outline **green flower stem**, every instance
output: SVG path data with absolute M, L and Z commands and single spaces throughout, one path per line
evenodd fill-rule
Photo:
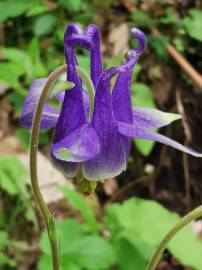
M 30 160 L 30 169 L 31 183 L 35 199 L 39 207 L 43 217 L 47 229 L 51 247 L 53 266 L 53 270 L 59 270 L 60 266 L 59 265 L 58 244 L 56 232 L 54 219 L 47 206 L 40 191 L 37 174 L 37 161 L 38 141 L 40 126 L 41 118 L 44 105 L 46 102 L 49 93 L 49 89 L 50 89 L 57 78 L 63 73 L 67 71 L 67 65 L 62 65 L 54 70 L 49 76 L 43 89 L 37 105 L 33 121 L 31 136 Z M 85 80 L 89 93 L 90 99 L 94 104 L 94 90 L 93 85 L 90 79 L 83 69 L 77 66 L 77 71 L 80 76 Z M 91 113 L 92 115 L 92 110 Z
M 146 269 L 149 270 L 155 270 L 156 267 L 162 255 L 162 254 L 167 246 L 168 242 L 185 226 L 192 221 L 202 216 L 202 205 L 201 205 L 189 213 L 180 220 L 167 234 L 163 239 L 156 250 L 149 263 L 148 264 Z

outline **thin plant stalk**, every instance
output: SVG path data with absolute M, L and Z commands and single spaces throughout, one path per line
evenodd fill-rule
M 54 218 L 50 212 L 43 198 L 39 185 L 37 173 L 37 162 L 38 140 L 41 120 L 43 108 L 49 94 L 49 90 L 58 77 L 63 73 L 67 71 L 67 65 L 62 65 L 55 69 L 49 76 L 43 89 L 38 102 L 34 116 L 31 134 L 30 160 L 30 171 L 31 183 L 34 196 L 37 203 L 39 207 L 47 229 L 50 243 L 51 247 L 52 256 L 53 270 L 59 270 L 60 266 L 59 266 L 58 243 L 57 239 L 55 223 Z M 80 76 L 86 83 L 89 94 L 91 100 L 91 104 L 92 104 L 94 100 L 94 90 L 93 85 L 88 75 L 84 70 L 77 66 L 77 71 Z M 91 114 L 92 114 L 93 106 L 91 105 Z
M 152 257 L 146 269 L 149 270 L 155 270 L 156 267 L 162 255 L 168 244 L 168 243 L 181 229 L 192 221 L 202 216 L 202 205 L 201 205 L 189 213 L 185 216 L 168 232 L 159 245 Z
M 50 242 L 51 246 L 52 258 L 53 266 L 53 270 L 59 270 L 59 260 L 57 240 L 55 225 L 54 219 L 47 206 L 44 200 L 40 190 L 37 173 L 37 161 L 38 141 L 40 126 L 41 119 L 43 108 L 47 98 L 49 90 L 56 78 L 67 69 L 66 65 L 63 65 L 54 70 L 49 76 L 45 85 L 42 92 L 37 105 L 33 121 L 31 136 L 30 160 L 30 172 L 32 189 L 34 194 L 35 199 L 39 207 L 45 223 L 47 229 Z

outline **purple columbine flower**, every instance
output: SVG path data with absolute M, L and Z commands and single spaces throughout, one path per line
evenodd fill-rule
M 78 172 L 82 172 L 84 178 L 91 181 L 99 181 L 119 175 L 126 167 L 131 145 L 132 138 L 137 138 L 156 141 L 173 147 L 200 158 L 202 155 L 191 149 L 186 147 L 171 139 L 163 135 L 153 132 L 151 128 L 159 128 L 166 125 L 182 117 L 177 114 L 165 113 L 155 109 L 143 108 L 133 108 L 131 101 L 131 90 L 130 86 L 132 73 L 135 65 L 146 44 L 146 38 L 143 32 L 135 28 L 131 29 L 131 34 L 138 42 L 137 47 L 130 51 L 127 55 L 126 59 L 122 65 L 103 70 L 100 48 L 100 36 L 98 27 L 90 24 L 85 33 L 80 27 L 75 24 L 70 24 L 66 29 L 64 37 L 65 56 L 68 69 L 67 76 L 67 80 L 74 83 L 73 88 L 64 92 L 57 97 L 62 104 L 61 110 L 53 109 L 50 105 L 46 104 L 42 116 L 41 129 L 55 128 L 53 144 L 51 148 L 51 154 L 54 164 L 64 172 L 68 177 L 75 177 Z M 90 52 L 91 62 L 91 78 L 95 91 L 94 98 L 87 93 L 77 72 L 76 67 L 78 65 L 75 53 L 75 46 L 80 45 L 85 48 Z M 31 127 L 34 111 L 41 92 L 46 79 L 42 78 L 33 81 L 30 88 L 29 93 L 25 101 L 21 117 L 21 125 L 27 128 Z M 116 81 L 111 90 L 110 84 L 112 77 L 117 75 Z

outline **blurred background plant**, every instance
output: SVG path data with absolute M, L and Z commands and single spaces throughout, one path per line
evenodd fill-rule
M 134 71 L 132 82 L 132 100 L 134 106 L 156 108 L 172 112 L 179 112 L 183 114 L 182 123 L 177 123 L 170 128 L 160 131 L 202 150 L 202 132 L 199 128 L 202 123 L 202 92 L 182 70 L 170 56 L 165 47 L 170 43 L 192 65 L 198 70 L 202 70 L 202 5 L 201 1 L 159 0 L 137 1 L 133 0 L 60 0 L 56 1 L 44 0 L 27 0 L 9 1 L 0 1 L 0 168 L 0 269 L 11 270 L 50 269 L 50 252 L 47 237 L 36 211 L 29 185 L 28 161 L 29 131 L 19 127 L 18 119 L 29 85 L 34 78 L 47 76 L 54 68 L 64 63 L 63 48 L 63 35 L 65 26 L 71 22 L 77 22 L 85 28 L 89 23 L 95 23 L 100 27 L 102 36 L 102 50 L 105 67 L 120 64 L 123 60 L 123 55 L 134 43 L 130 42 L 129 29 L 133 27 L 140 27 L 148 36 L 148 46 Z M 134 140 L 127 171 L 116 179 L 109 179 L 103 186 L 99 186 L 96 195 L 85 198 L 73 190 L 73 185 L 51 167 L 47 160 L 49 147 L 51 142 L 51 132 L 43 132 L 40 137 L 40 157 L 39 174 L 42 190 L 51 209 L 55 214 L 58 221 L 57 227 L 60 238 L 61 270 L 77 270 L 81 269 L 94 270 L 116 269 L 125 270 L 143 270 L 154 249 L 164 235 L 180 218 L 179 214 L 184 214 L 202 201 L 201 162 L 175 151 L 149 141 Z M 196 221 L 191 228 L 184 229 L 170 244 L 161 261 L 158 269 L 191 269 L 202 270 L 201 252 L 202 248 L 200 237 L 202 233 L 201 221 Z M 89 71 L 89 57 L 87 53 L 78 48 L 78 62 L 85 70 Z M 161 30 L 162 36 L 154 34 L 153 28 Z

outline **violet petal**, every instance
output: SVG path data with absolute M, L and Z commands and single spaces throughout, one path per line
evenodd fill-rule
M 20 119 L 20 123 L 22 127 L 31 129 L 30 128 L 32 127 L 32 123 L 35 111 L 40 95 L 47 80 L 47 78 L 41 78 L 33 81 L 30 87 L 28 95 L 25 100 L 22 111 Z M 58 110 L 53 109 L 52 107 L 47 104 L 45 104 L 42 115 L 40 127 L 42 129 L 48 129 L 53 127 L 56 125 L 59 115 L 60 111 Z
M 175 148 L 179 150 L 187 153 L 197 157 L 202 157 L 202 154 L 199 153 L 194 150 L 179 143 L 165 136 L 146 129 L 141 128 L 137 126 L 121 122 L 118 122 L 118 128 L 120 133 L 131 138 L 135 138 L 149 140 L 155 141 Z
M 120 68 L 121 72 L 118 76 L 116 82 L 112 91 L 113 103 L 113 109 L 117 120 L 126 122 L 127 123 L 132 123 L 133 121 L 133 116 L 131 98 L 131 82 L 132 72 L 135 65 L 141 53 L 145 47 L 146 45 L 146 38 L 143 32 L 142 33 L 139 29 L 133 28 L 131 31 L 133 35 L 138 41 L 138 46 L 129 52 L 128 56 L 124 63 Z
M 102 71 L 102 60 L 100 48 L 100 35 L 99 28 L 95 25 L 94 24 L 90 24 L 85 33 L 78 25 L 74 24 L 70 24 L 67 29 L 66 31 L 65 38 L 65 44 L 68 44 L 68 46 L 74 47 L 79 44 L 89 50 L 91 54 L 91 76 L 94 86 L 95 88 Z M 74 54 L 74 59 L 75 63 L 77 63 L 75 55 Z
M 146 128 L 159 128 L 169 124 L 176 120 L 181 119 L 181 115 L 177 114 L 163 112 L 159 110 L 150 108 L 133 108 L 133 122 L 134 126 L 136 126 Z
M 94 112 L 92 120 L 92 125 L 96 131 L 100 142 L 101 147 L 99 154 L 92 159 L 87 161 L 83 161 L 83 174 L 87 179 L 96 181 L 101 180 L 115 176 L 121 173 L 126 167 L 127 160 L 128 154 L 128 148 L 124 147 L 129 143 L 123 135 L 119 134 L 115 117 L 114 116 L 112 108 L 112 99 L 111 94 L 109 90 L 109 81 L 104 80 L 100 79 L 96 90 Z M 101 76 L 105 77 L 105 71 Z
M 95 97 L 95 101 L 94 112 L 92 120 L 92 124 L 97 132 L 100 142 L 101 147 L 100 152 L 94 159 L 83 162 L 83 173 L 86 178 L 90 180 L 101 180 L 107 178 L 116 176 L 126 169 L 126 166 L 132 140 L 122 135 L 118 132 L 117 119 L 122 119 L 128 122 L 132 122 L 133 118 L 130 92 L 130 82 L 132 69 L 136 62 L 138 57 L 145 46 L 146 39 L 143 33 L 137 29 L 133 29 L 133 35 L 138 39 L 139 43 L 136 49 L 132 51 L 130 55 L 122 66 L 118 66 L 107 69 L 101 75 L 98 82 Z M 111 95 L 109 87 L 112 76 L 116 75 L 118 73 L 124 73 L 118 76 L 117 82 Z M 126 86 L 126 89 L 123 96 L 121 91 L 124 91 Z M 118 105 L 120 101 L 121 106 Z M 119 113 L 120 109 L 123 111 Z M 115 109 L 117 105 L 118 109 Z
M 76 68 L 76 63 L 77 65 L 75 54 L 74 47 L 68 39 L 73 37 L 75 32 L 78 33 L 82 32 L 75 26 L 71 24 L 67 28 L 65 32 L 65 52 L 66 62 L 68 66 L 67 76 L 67 80 L 75 84 L 74 88 L 65 92 L 65 95 L 59 118 L 56 126 L 54 140 L 55 143 L 63 139 L 75 129 L 81 126 L 87 122 L 85 111 L 83 98 L 82 93 L 82 88 L 81 81 L 77 73 Z M 73 35 L 71 34 L 73 30 Z
M 79 163 L 71 162 L 61 161 L 63 160 L 57 159 L 51 152 L 51 161 L 54 167 L 62 172 L 62 174 L 63 174 L 67 177 L 72 178 L 76 176 L 79 168 Z
M 100 46 L 100 35 L 99 28 L 95 25 L 92 24 L 88 26 L 87 33 L 88 36 L 92 36 L 93 48 L 92 46 L 91 53 L 91 77 L 95 88 L 96 88 L 99 78 L 102 72 L 102 60 Z
M 95 130 L 91 126 L 87 124 L 82 127 L 75 130 L 62 140 L 52 145 L 51 151 L 54 156 L 58 159 L 65 161 L 72 162 L 82 162 L 82 161 L 91 159 L 98 154 L 100 150 L 100 146 L 98 137 Z

